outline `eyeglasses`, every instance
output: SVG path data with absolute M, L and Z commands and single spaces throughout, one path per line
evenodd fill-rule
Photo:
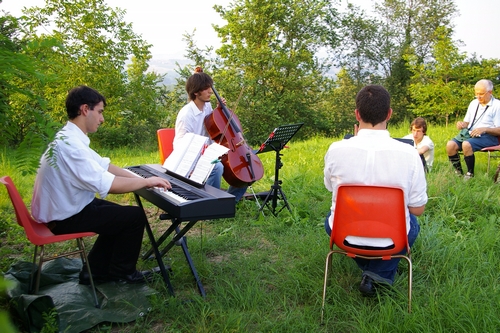
M 475 93 L 476 98 L 477 97 L 480 97 L 481 98 L 490 93 L 492 92 L 490 91 L 486 91 L 488 92 L 480 93 Z

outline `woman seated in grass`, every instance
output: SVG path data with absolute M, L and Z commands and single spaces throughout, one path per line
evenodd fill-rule
M 426 135 L 427 127 L 425 119 L 421 117 L 417 117 L 411 122 L 410 129 L 412 133 L 405 136 L 404 139 L 411 139 L 414 141 L 414 145 L 422 159 L 426 173 L 431 170 L 434 158 L 434 144 L 430 137 Z

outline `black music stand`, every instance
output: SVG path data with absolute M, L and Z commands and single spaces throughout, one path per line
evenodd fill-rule
M 283 165 L 281 161 L 281 151 L 289 141 L 302 126 L 305 123 L 299 123 L 295 124 L 285 125 L 275 128 L 266 140 L 260 147 L 260 149 L 256 152 L 257 154 L 273 150 L 276 152 L 275 175 L 274 183 L 271 187 L 271 189 L 267 195 L 259 210 L 259 215 L 265 206 L 269 208 L 268 203 L 272 200 L 270 209 L 274 216 L 276 216 L 286 207 L 291 213 L 291 209 L 281 186 L 282 182 L 279 178 L 279 171 Z M 276 212 L 278 199 L 283 200 L 283 206 Z

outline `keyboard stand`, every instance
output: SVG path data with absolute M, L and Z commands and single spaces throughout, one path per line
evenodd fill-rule
M 175 296 L 173 288 L 169 278 L 168 273 L 165 266 L 161 256 L 160 255 L 151 227 L 148 221 L 145 226 L 148 236 L 152 245 L 152 249 L 154 252 L 157 259 L 158 265 L 160 269 L 160 272 L 169 291 L 172 296 Z M 147 217 L 144 208 L 140 199 L 139 195 L 134 193 L 135 199 L 139 207 L 141 207 L 144 212 L 147 222 Z
M 174 245 L 180 245 L 195 280 L 201 296 L 205 298 L 206 294 L 188 249 L 186 237 L 183 236 L 196 224 L 197 220 L 190 221 L 181 228 L 181 222 L 184 222 L 179 218 L 173 218 L 166 214 L 161 214 L 159 219 L 164 220 L 169 219 L 173 222 L 166 231 L 156 240 L 149 224 L 149 222 L 146 223 L 146 229 L 151 245 L 151 249 L 146 252 L 143 256 L 143 260 L 152 259 L 152 254 L 156 258 L 161 274 L 168 289 L 171 295 L 175 296 L 173 287 L 170 281 L 169 276 L 162 258 Z M 174 231 L 175 234 L 168 244 L 160 251 L 159 247 Z M 143 208 L 140 196 L 134 193 L 136 201 L 139 207 Z

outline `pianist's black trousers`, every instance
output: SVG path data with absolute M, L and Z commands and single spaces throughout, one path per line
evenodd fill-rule
M 52 233 L 57 234 L 88 232 L 96 232 L 98 236 L 88 256 L 89 261 L 93 275 L 104 275 L 121 276 L 133 273 L 136 269 L 136 265 L 141 248 L 144 229 L 147 222 L 143 209 L 137 206 L 124 206 L 101 199 L 96 198 L 79 213 L 65 220 L 52 222 Z

